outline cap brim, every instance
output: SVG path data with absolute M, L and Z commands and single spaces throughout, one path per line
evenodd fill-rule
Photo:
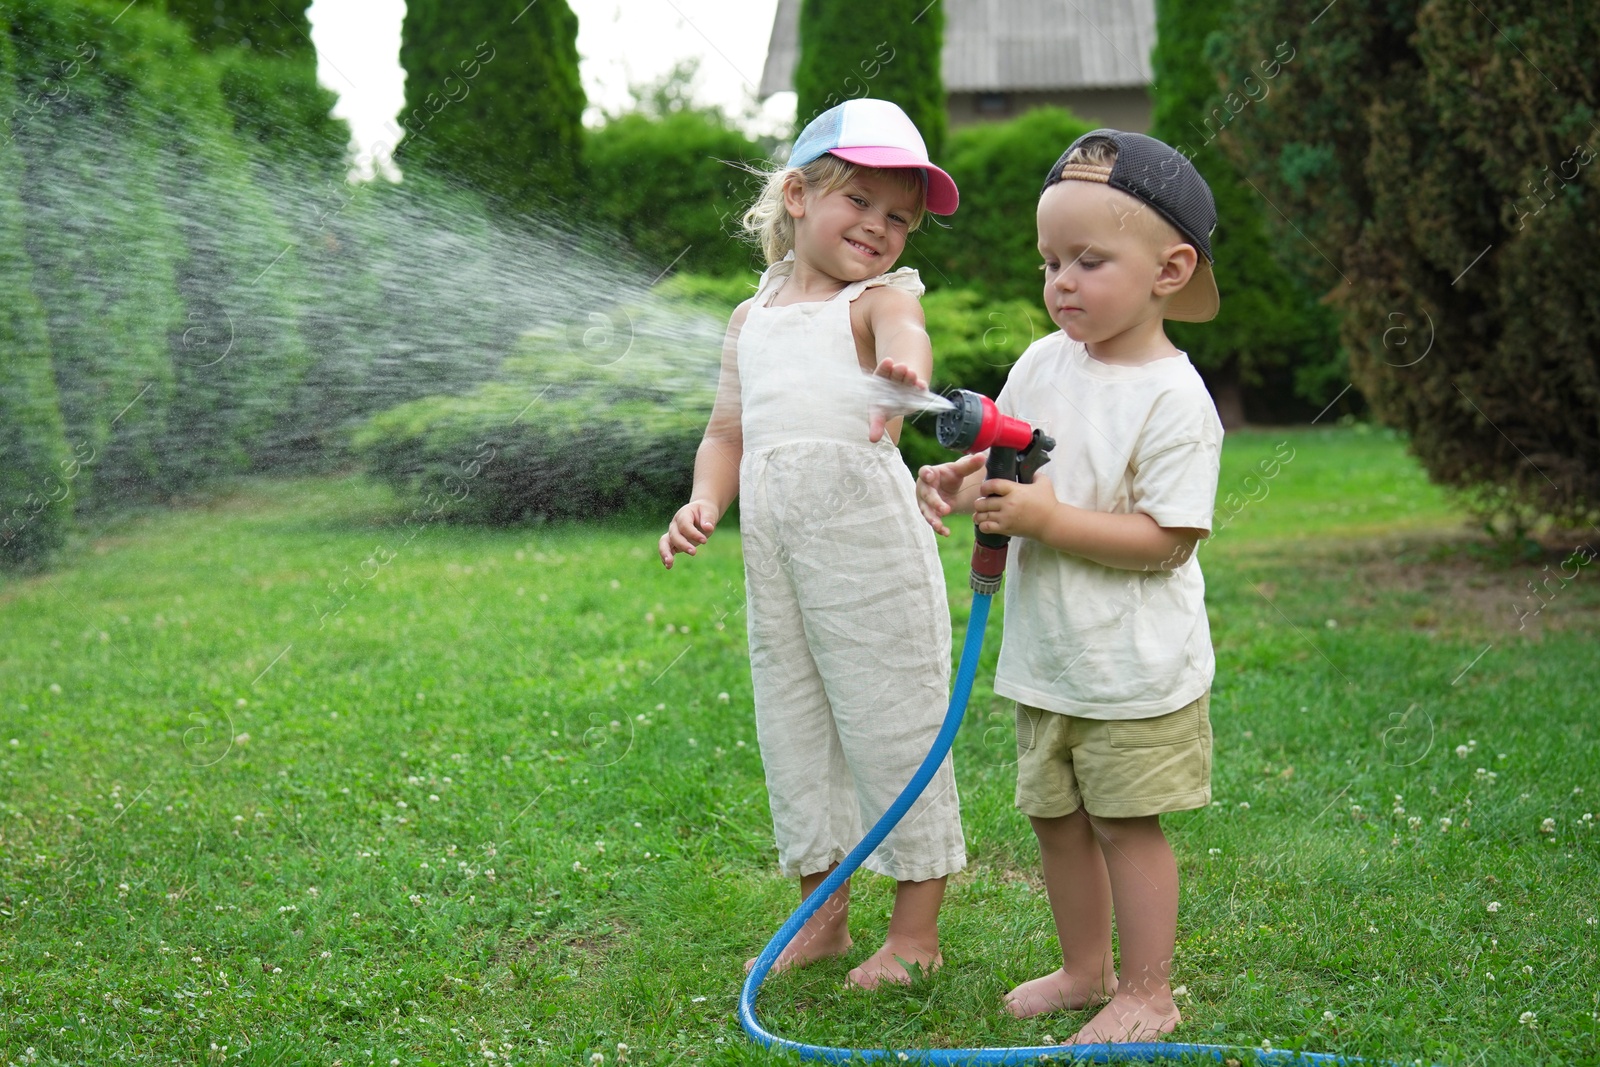
M 959 203 L 959 193 L 954 180 L 940 168 L 902 148 L 869 146 L 830 149 L 831 154 L 861 166 L 889 169 L 918 168 L 925 172 L 928 184 L 926 202 L 927 210 L 935 214 L 950 215 L 956 211 Z
M 1220 298 L 1211 265 L 1202 258 L 1185 287 L 1169 299 L 1164 312 L 1164 318 L 1181 321 L 1204 322 L 1213 319 L 1218 313 L 1220 306 Z

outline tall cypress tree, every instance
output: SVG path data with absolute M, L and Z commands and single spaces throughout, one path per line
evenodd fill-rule
M 9 13 L 0 13 L 0 114 L 9 118 L 0 119 L 0 568 L 35 564 L 63 541 L 71 524 L 70 488 L 65 476 L 73 472 L 68 454 L 51 363 L 51 351 L 44 310 L 33 291 L 33 269 L 25 247 L 25 211 L 17 193 L 25 167 L 15 143 L 22 101 L 17 84 L 17 65 Z
M 1594 86 L 1600 85 L 1600 10 L 1588 4 L 1554 10 L 1533 0 L 1516 0 L 1483 10 L 1440 0 L 1411 5 L 1335 5 L 1308 25 L 1301 5 L 1283 0 L 1239 0 L 1227 25 L 1220 61 L 1236 84 L 1284 46 L 1297 55 L 1269 98 L 1233 119 L 1240 147 L 1235 160 L 1294 225 L 1280 224 L 1280 240 L 1317 275 L 1339 312 L 1353 379 L 1382 420 L 1408 433 L 1411 447 L 1435 481 L 1480 492 L 1485 509 L 1507 511 L 1523 521 L 1539 511 L 1581 523 L 1596 522 L 1600 503 L 1600 271 L 1593 252 L 1600 237 L 1600 146 Z
M 1219 143 L 1232 137 L 1228 122 L 1248 122 L 1251 103 L 1267 99 L 1286 66 L 1280 58 L 1255 71 L 1240 86 L 1227 85 L 1205 58 L 1207 42 L 1215 37 L 1227 14 L 1225 6 L 1156 0 L 1157 41 L 1151 56 L 1154 79 L 1151 135 L 1179 148 L 1190 158 L 1213 192 L 1219 220 L 1213 239 L 1216 279 L 1222 299 L 1218 317 L 1207 324 L 1170 323 L 1168 328 L 1174 340 L 1205 373 L 1226 425 L 1237 425 L 1245 415 L 1241 388 L 1272 383 L 1279 394 L 1266 396 L 1257 418 L 1278 422 L 1309 401 L 1318 406 L 1342 386 L 1343 365 L 1332 311 L 1318 304 L 1309 285 L 1274 261 L 1264 215 L 1271 207 L 1243 180 Z M 1291 392 L 1302 394 L 1299 405 Z
M 884 0 L 869 5 L 843 0 L 803 0 L 799 20 L 799 56 L 794 78 L 797 95 L 797 129 L 828 108 L 851 98 L 870 97 L 889 100 L 899 105 L 917 125 L 936 163 L 943 152 L 946 129 L 946 105 L 941 68 L 944 21 L 942 0 Z
M 405 110 L 400 121 L 407 134 L 398 149 L 402 165 L 419 165 L 469 181 L 513 210 L 533 209 L 573 194 L 577 188 L 585 94 L 580 83 L 576 17 L 564 0 L 541 0 L 522 9 L 491 0 L 409 0 L 402 34 L 401 61 L 407 73 Z
M 223 92 L 237 129 L 274 149 L 296 152 L 322 164 L 330 172 L 342 165 L 349 138 L 348 128 L 330 115 L 336 96 L 317 82 L 317 55 L 310 36 L 309 0 L 165 0 L 167 13 L 184 23 L 196 45 L 219 65 Z

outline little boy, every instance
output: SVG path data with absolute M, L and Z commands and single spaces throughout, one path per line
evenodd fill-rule
M 1047 311 L 1061 330 L 1035 342 L 1011 370 L 998 409 L 1044 430 L 1058 442 L 1050 461 L 1032 484 L 982 480 L 983 456 L 921 469 L 917 491 L 925 519 L 943 536 L 952 511 L 974 511 L 981 530 L 1015 536 L 995 692 L 1017 700 L 1018 778 L 1015 801 L 1034 827 L 1064 966 L 1011 990 L 1006 1005 L 1018 1017 L 1106 1003 L 1068 1043 L 1153 1041 L 1180 1022 L 1169 982 L 1176 932 L 1178 882 L 1175 860 L 1159 824 L 1160 813 L 1202 807 L 1210 801 L 1211 736 L 1207 701 L 1215 666 L 1195 545 L 1210 533 L 1222 436 L 1220 420 L 1198 372 L 1164 334 L 1163 318 L 1208 321 L 1219 307 L 1209 240 L 1217 219 L 1210 190 L 1187 159 L 1159 140 L 1105 128 L 1080 137 L 1050 170 L 1036 211 Z M 1123 966 L 1114 970 L 1111 939 L 1114 910 Z

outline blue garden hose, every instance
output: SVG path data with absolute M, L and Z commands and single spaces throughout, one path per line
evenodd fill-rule
M 1156 1042 L 999 1048 L 874 1050 L 812 1045 L 786 1039 L 763 1028 L 756 1015 L 755 999 L 774 962 L 810 918 L 852 874 L 894 828 L 925 789 L 950 750 L 967 707 L 978 664 L 992 595 L 975 594 L 956 680 L 944 722 L 930 750 L 911 780 L 874 826 L 819 887 L 807 897 L 770 940 L 751 967 L 741 993 L 737 1012 L 742 1026 L 752 1040 L 768 1048 L 796 1052 L 801 1059 L 831 1062 L 888 1060 L 924 1064 L 1019 1064 L 1049 1059 L 1097 1063 L 1158 1061 L 1198 1055 L 1221 1062 L 1227 1059 L 1266 1064 L 1359 1064 L 1363 1059 L 1329 1054 L 1170 1042 Z

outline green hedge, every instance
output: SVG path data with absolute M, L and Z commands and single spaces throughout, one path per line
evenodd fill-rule
M 951 133 L 942 167 L 952 174 L 962 192 L 961 208 L 945 221 L 947 228 L 933 221 L 912 238 L 904 263 L 921 267 L 924 256 L 936 269 L 923 271 L 925 277 L 950 279 L 952 285 L 970 287 L 992 298 L 1025 299 L 1040 303 L 1042 286 L 1035 220 L 1040 187 L 1051 165 L 1074 139 L 1094 128 L 1063 109 L 1044 106 L 1007 122 L 966 126 Z
M 588 177 L 586 200 L 590 213 L 617 231 L 646 263 L 665 269 L 672 263 L 676 271 L 737 274 L 756 267 L 759 252 L 742 238 L 739 219 L 756 192 L 754 178 L 737 164 L 753 165 L 762 161 L 760 146 L 715 116 L 687 109 L 655 118 L 640 114 L 624 115 L 587 134 L 584 152 Z

